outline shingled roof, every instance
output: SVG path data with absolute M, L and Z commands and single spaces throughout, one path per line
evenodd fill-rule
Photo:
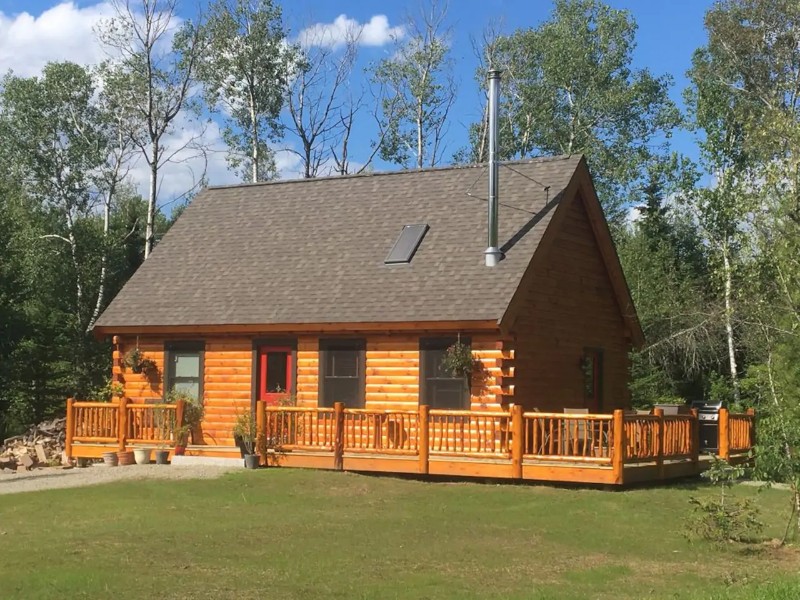
M 113 333 L 117 327 L 252 324 L 293 324 L 497 320 L 502 317 L 576 169 L 585 168 L 580 155 L 504 163 L 500 172 L 500 242 L 507 256 L 496 268 L 484 266 L 487 220 L 487 169 L 485 165 L 277 182 L 210 188 L 198 195 L 98 320 L 97 329 Z M 430 227 L 410 264 L 388 265 L 383 263 L 405 224 L 427 223 Z

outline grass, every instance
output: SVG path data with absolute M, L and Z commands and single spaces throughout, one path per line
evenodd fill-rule
M 392 598 L 614 599 L 683 598 L 710 600 L 794 600 L 800 596 L 800 554 L 793 548 L 776 548 L 768 544 L 717 549 L 702 543 L 690 545 L 681 534 L 690 494 L 710 495 L 708 487 L 685 486 L 630 490 L 625 492 L 469 483 L 435 483 L 341 473 L 272 469 L 230 474 L 218 480 L 123 482 L 94 487 L 0 496 L 0 598 L 64 598 L 323 599 Z M 758 495 L 769 537 L 779 537 L 789 506 L 787 492 L 738 487 L 736 495 Z

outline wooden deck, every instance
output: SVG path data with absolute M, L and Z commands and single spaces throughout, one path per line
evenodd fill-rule
M 346 409 L 340 404 L 332 408 L 269 407 L 257 402 L 257 428 L 264 443 L 260 450 L 262 464 L 291 467 L 377 472 L 617 485 L 673 479 L 699 474 L 708 465 L 699 452 L 699 424 L 696 414 L 666 415 L 658 408 L 650 415 L 629 414 L 619 409 L 612 414 L 576 414 L 525 412 L 517 405 L 506 411 L 443 411 L 421 406 L 416 411 L 398 410 L 385 411 Z M 67 452 L 70 457 L 98 457 L 104 452 L 139 446 L 174 445 L 174 426 L 181 407 L 167 404 L 132 404 L 124 400 L 112 403 L 68 402 L 67 423 Z M 755 418 L 753 414 L 730 414 L 724 408 L 720 413 L 720 457 L 736 461 L 745 460 L 754 442 Z M 187 455 L 236 458 L 239 454 L 236 448 L 213 446 L 189 446 Z

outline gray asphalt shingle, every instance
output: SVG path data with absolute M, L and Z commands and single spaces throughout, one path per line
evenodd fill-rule
M 512 244 L 498 267 L 485 268 L 487 171 L 484 165 L 210 188 L 199 194 L 98 320 L 97 326 L 109 329 L 122 326 L 385 322 L 501 319 L 549 221 L 560 194 L 570 181 L 582 157 L 570 156 L 508 163 L 500 171 L 500 244 Z M 430 227 L 410 264 L 384 265 L 385 259 L 405 224 L 427 223 Z

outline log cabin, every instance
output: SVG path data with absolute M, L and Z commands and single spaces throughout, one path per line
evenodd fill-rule
M 162 402 L 173 388 L 188 392 L 203 402 L 204 415 L 188 453 L 204 459 L 239 456 L 232 431 L 239 415 L 255 414 L 260 463 L 302 467 L 614 484 L 692 475 L 701 472 L 699 415 L 667 415 L 659 407 L 646 416 L 628 412 L 629 351 L 643 342 L 643 334 L 584 157 L 565 156 L 501 163 L 497 160 L 499 71 L 489 71 L 488 164 L 209 188 L 192 202 L 148 259 L 114 299 L 95 325 L 95 334 L 114 339 L 113 379 L 123 387 L 118 403 L 67 401 L 66 456 L 113 458 L 115 448 L 126 456 L 132 446 L 177 442 L 185 404 Z M 754 437 L 754 415 L 729 415 L 724 408 L 719 413 L 718 454 L 746 461 Z M 123 358 L 133 351 L 152 366 L 139 374 Z
M 289 395 L 299 407 L 331 407 L 338 401 L 347 407 L 380 410 L 416 409 L 421 403 L 437 410 L 504 411 L 511 404 L 548 413 L 580 408 L 598 414 L 629 407 L 629 351 L 642 341 L 642 332 L 584 157 L 563 156 L 494 164 L 497 172 L 484 165 L 212 187 L 199 194 L 97 321 L 94 333 L 114 338 L 113 376 L 132 403 L 160 402 L 171 388 L 180 387 L 202 398 L 205 411 L 198 453 L 235 456 L 232 428 L 236 416 L 261 401 L 271 406 Z M 440 369 L 446 349 L 458 340 L 470 346 L 476 367 L 469 383 Z M 135 347 L 159 367 L 156 379 L 131 372 L 121 358 Z M 497 200 L 494 216 L 486 190 Z M 490 249 L 483 247 L 489 230 Z

